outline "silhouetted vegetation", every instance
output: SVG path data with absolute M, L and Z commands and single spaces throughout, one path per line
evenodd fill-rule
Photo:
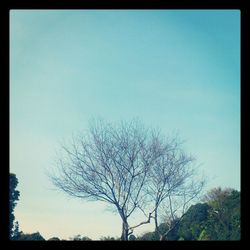
M 91 239 L 90 238 L 86 236 L 82 236 L 79 234 L 75 236 L 70 238 L 70 240 L 75 241 L 91 241 Z
M 21 232 L 16 240 L 23 241 L 45 241 L 45 240 L 39 232 L 28 234 L 24 234 L 26 233 Z
M 240 195 L 239 191 L 229 188 L 223 189 L 219 187 L 210 190 L 203 198 L 203 203 L 197 203 L 189 207 L 185 214 L 180 216 L 181 218 L 176 217 L 175 220 L 165 222 L 160 224 L 156 230 L 152 232 L 148 232 L 140 236 L 136 236 L 130 233 L 128 240 L 133 241 L 140 241 L 179 240 L 186 240 L 190 241 L 197 240 L 240 240 L 241 236 Z M 10 174 L 10 224 L 11 228 L 10 232 L 11 240 L 28 241 L 45 241 L 44 237 L 39 232 L 33 233 L 24 233 L 20 231 L 18 222 L 13 223 L 15 217 L 14 214 L 14 208 L 20 194 L 16 189 L 18 181 L 14 174 Z M 91 241 L 92 239 L 86 236 L 82 236 L 79 234 L 68 239 L 72 241 Z M 120 238 L 109 236 L 103 236 L 98 240 L 105 241 L 117 241 L 121 240 Z M 50 241 L 60 241 L 59 237 L 53 237 L 47 240 Z
M 102 241 L 119 241 L 120 239 L 121 238 L 117 238 L 109 236 L 103 236 L 99 239 Z
M 14 209 L 16 206 L 19 199 L 20 193 L 16 188 L 18 184 L 18 180 L 15 174 L 11 173 L 10 172 L 9 179 L 9 235 L 10 239 L 14 240 L 15 239 L 18 237 L 19 229 L 19 227 L 18 222 L 14 223 L 15 219 L 14 213 Z
M 59 241 L 61 240 L 57 237 L 51 237 L 53 238 L 49 238 L 48 241 Z

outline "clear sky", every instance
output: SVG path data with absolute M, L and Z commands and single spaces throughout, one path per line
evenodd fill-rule
M 38 231 L 46 238 L 54 236 L 67 239 L 76 234 L 86 235 L 96 240 L 103 235 L 120 236 L 121 228 L 119 216 L 105 210 L 105 206 L 98 202 L 92 203 L 74 199 L 54 190 L 45 173 L 45 169 L 52 167 L 55 159 L 55 151 L 62 139 L 70 139 L 72 134 L 86 129 L 89 120 L 94 117 L 101 117 L 108 121 L 130 120 L 135 117 L 140 118 L 146 125 L 159 127 L 166 135 L 177 131 L 181 138 L 186 140 L 185 149 L 196 157 L 208 179 L 207 189 L 220 186 L 234 188 L 240 191 L 240 11 L 235 10 L 78 10 L 11 10 L 10 15 L 10 171 L 16 174 L 19 181 L 20 200 L 15 210 L 15 215 L 22 231 L 29 233 Z M 149 226 L 143 226 L 134 233 L 141 233 L 152 228 Z

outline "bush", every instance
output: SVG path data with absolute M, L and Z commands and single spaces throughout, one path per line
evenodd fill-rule
M 49 239 L 47 240 L 49 241 L 59 241 L 61 240 L 57 237 L 53 237 Z
M 45 241 L 45 240 L 41 235 L 39 232 L 34 233 L 30 234 L 24 234 L 22 231 L 17 239 L 18 240 L 23 241 L 27 240 L 28 241 Z

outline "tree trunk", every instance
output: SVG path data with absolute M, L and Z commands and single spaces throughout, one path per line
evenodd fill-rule
M 128 241 L 128 234 L 129 230 L 128 227 L 128 223 L 125 221 L 123 221 L 122 227 L 122 231 L 121 240 L 124 241 Z
M 159 229 L 158 220 L 158 209 L 156 204 L 155 215 L 154 214 L 155 222 L 155 232 L 159 238 L 160 241 L 163 241 L 163 236 Z

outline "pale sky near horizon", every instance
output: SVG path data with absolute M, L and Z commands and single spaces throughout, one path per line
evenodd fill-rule
M 104 204 L 97 202 L 92 203 L 74 199 L 54 190 L 45 173 L 53 164 L 56 149 L 62 139 L 70 139 L 73 133 L 84 130 L 92 117 L 101 117 L 108 121 L 128 120 L 137 117 L 148 126 L 158 127 L 166 134 L 178 132 L 181 138 L 186 140 L 185 145 L 186 150 L 194 155 L 208 179 L 207 189 L 220 186 L 240 190 L 240 10 L 11 10 L 10 15 L 10 171 L 16 174 L 19 181 L 20 200 L 15 209 L 15 215 L 23 232 L 30 233 L 38 231 L 47 239 L 54 236 L 66 239 L 77 234 L 85 235 L 97 240 L 102 236 L 121 236 L 121 223 L 118 215 L 105 210 Z M 134 233 L 139 234 L 153 228 L 152 226 L 143 226 Z

